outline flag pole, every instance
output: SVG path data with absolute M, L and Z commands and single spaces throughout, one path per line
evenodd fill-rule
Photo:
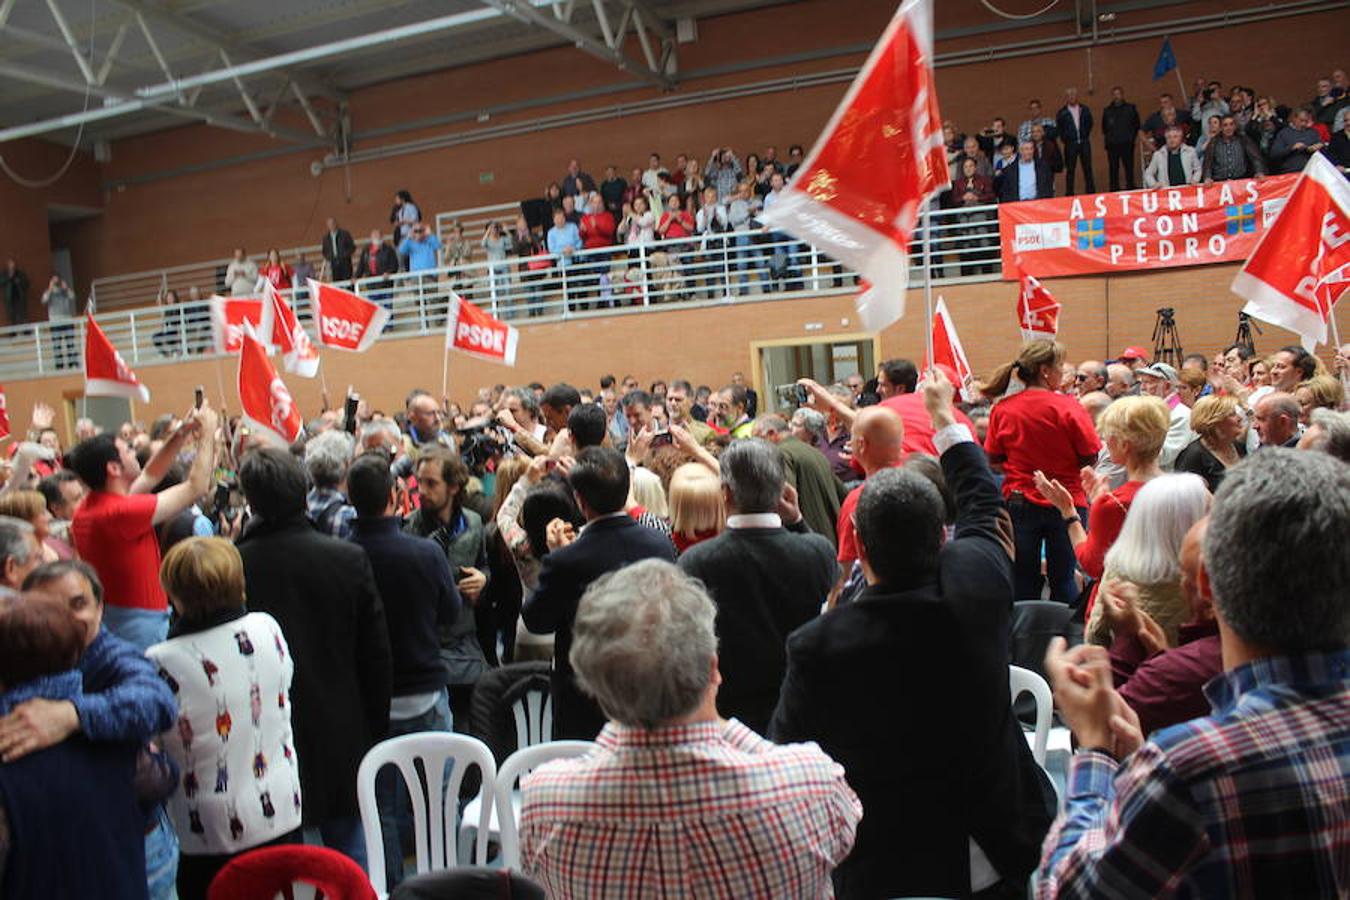
M 448 386 L 448 348 L 443 346 L 443 362 L 441 388 L 441 399 L 444 403 L 447 396 Z
M 925 326 L 925 334 L 927 358 L 930 366 L 935 364 L 933 341 L 933 314 L 932 267 L 932 236 L 931 199 L 925 206 L 923 215 L 924 251 L 924 289 L 926 313 Z

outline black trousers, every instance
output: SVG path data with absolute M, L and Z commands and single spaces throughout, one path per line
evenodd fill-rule
M 1076 169 L 1080 163 L 1084 177 L 1085 193 L 1095 193 L 1095 181 L 1092 168 L 1090 144 L 1083 142 L 1078 143 L 1066 142 L 1064 146 L 1064 156 L 1066 176 L 1066 195 L 1071 195 L 1075 193 L 1075 175 Z
M 1119 178 L 1119 170 L 1123 168 L 1125 175 L 1125 190 L 1131 190 L 1136 187 L 1134 171 L 1134 143 L 1106 144 L 1108 160 L 1109 176 L 1109 187 L 1111 191 L 1121 190 L 1121 182 Z

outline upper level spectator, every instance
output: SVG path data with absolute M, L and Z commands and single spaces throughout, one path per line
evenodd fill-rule
M 259 275 L 258 265 L 247 256 L 245 250 L 241 247 L 234 250 L 233 259 L 226 268 L 225 277 L 225 284 L 231 294 L 237 296 L 250 296 L 254 294 Z
M 398 190 L 395 195 L 394 204 L 389 217 L 389 221 L 393 228 L 392 238 L 396 246 L 401 246 L 403 241 L 411 235 L 414 225 L 422 221 L 422 214 L 408 190 Z
M 1036 155 L 1036 145 L 1029 139 L 1019 144 L 1017 162 L 1006 167 L 1002 173 L 999 194 L 999 202 L 1007 202 L 1051 198 L 1054 192 L 1053 173 L 1049 165 Z
M 1113 688 L 1106 650 L 1084 646 L 1065 653 L 1060 638 L 1047 659 L 1058 708 L 1079 743 L 1070 770 L 1066 805 L 1045 843 L 1040 897 L 1094 897 L 1107 890 L 1126 896 L 1323 896 L 1336 893 L 1342 878 L 1343 853 L 1329 834 L 1345 805 L 1340 789 L 1349 775 L 1350 728 L 1342 714 L 1349 702 L 1350 608 L 1344 601 L 1344 586 L 1350 579 L 1350 555 L 1343 552 L 1343 535 L 1350 532 L 1350 468 L 1321 454 L 1274 449 L 1233 469 L 1216 497 L 1204 546 L 1204 585 L 1212 592 L 1220 629 L 1225 674 L 1205 687 L 1212 714 L 1142 739 L 1138 721 Z M 1279 840 L 1252 840 L 1268 833 Z
M 1268 151 L 1274 174 L 1300 172 L 1314 153 L 1322 151 L 1326 146 L 1314 124 L 1313 114 L 1310 109 L 1302 108 L 1295 111 L 1291 116 L 1290 123 L 1278 132 Z
M 1153 135 L 1155 142 L 1160 146 L 1164 143 L 1166 130 L 1173 125 L 1183 126 L 1183 130 L 1191 125 L 1192 119 L 1188 110 L 1178 108 L 1175 104 L 1173 96 L 1169 93 L 1164 92 L 1159 95 L 1159 108 L 1143 122 L 1142 130 Z
M 609 720 L 596 739 L 599 747 L 583 758 L 544 763 L 522 783 L 521 846 L 523 869 L 558 900 L 623 898 L 638 890 L 659 895 L 717 898 L 829 896 L 830 870 L 848 854 L 863 809 L 839 766 L 814 745 L 779 746 L 763 740 L 740 722 L 719 717 L 716 700 L 722 679 L 713 604 L 701 586 L 666 562 L 638 562 L 595 582 L 578 604 L 570 656 L 579 682 L 598 702 Z
M 332 281 L 344 281 L 352 278 L 352 256 L 355 251 L 355 246 L 351 233 L 345 229 L 341 228 L 333 217 L 327 217 L 325 231 L 321 246 L 321 252 L 327 266 L 329 276 Z M 379 244 L 378 238 L 374 238 L 372 243 Z
M 1044 127 L 1046 138 L 1053 139 L 1057 137 L 1055 121 L 1044 114 L 1041 103 L 1038 99 L 1031 99 L 1028 103 L 1028 118 L 1019 124 L 1017 135 L 1019 143 L 1032 139 L 1032 127 L 1039 124 Z
M 1090 142 L 1094 123 L 1090 108 L 1079 102 L 1076 88 L 1068 88 L 1065 93 L 1065 103 L 1056 115 L 1056 126 L 1059 137 L 1063 144 L 1066 173 L 1066 195 L 1074 194 L 1076 168 L 1081 164 L 1083 170 L 1085 191 L 1089 193 L 1095 193 L 1095 183 L 1092 167 Z
M 1144 173 L 1144 187 L 1155 188 L 1199 183 L 1201 179 L 1201 165 L 1195 148 L 1183 141 L 1183 129 L 1179 126 L 1172 126 L 1166 129 L 1165 145 L 1154 152 Z
M 1202 165 L 1202 179 L 1207 183 L 1264 175 L 1266 170 L 1260 152 L 1247 136 L 1239 131 L 1236 119 L 1231 114 L 1222 116 L 1219 133 L 1208 142 Z
M 564 196 L 575 196 L 579 195 L 586 196 L 597 190 L 596 184 L 591 175 L 581 170 L 578 160 L 572 159 L 568 164 L 566 173 L 560 183 L 561 191 Z
M 442 245 L 437 235 L 424 222 L 418 221 L 408 226 L 407 236 L 402 239 L 397 248 L 399 255 L 407 259 L 407 268 L 409 272 L 430 271 L 439 267 L 439 255 Z

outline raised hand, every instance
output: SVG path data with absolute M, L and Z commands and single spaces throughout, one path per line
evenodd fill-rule
M 1074 515 L 1075 509 L 1072 495 L 1057 479 L 1048 479 L 1042 471 L 1036 470 L 1033 476 L 1037 491 L 1066 518 Z

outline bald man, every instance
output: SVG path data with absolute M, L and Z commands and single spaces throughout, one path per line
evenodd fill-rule
M 1103 390 L 1113 399 L 1136 393 L 1134 371 L 1132 367 L 1123 363 L 1113 363 L 1107 366 L 1108 380 Z
M 1298 422 L 1301 410 L 1297 400 L 1293 394 L 1277 391 L 1265 396 L 1256 404 L 1253 425 L 1263 447 L 1268 446 L 1296 447 L 1298 442 Z
M 868 406 L 857 412 L 854 417 L 851 429 L 852 456 L 867 477 L 885 469 L 900 466 L 905 458 L 904 444 L 905 424 L 899 413 L 885 406 Z M 849 492 L 840 507 L 838 518 L 838 560 L 844 573 L 848 573 L 858 556 L 856 537 L 852 519 L 864 485 L 859 485 Z
M 1191 612 L 1190 621 L 1180 626 L 1177 647 L 1168 649 L 1161 628 L 1148 615 L 1136 608 L 1137 590 L 1128 582 L 1112 581 L 1103 585 L 1101 598 L 1116 635 L 1110 650 L 1113 678 L 1121 696 L 1137 714 L 1145 737 L 1155 730 L 1208 714 L 1211 708 L 1203 693 L 1203 685 L 1223 670 L 1219 631 L 1203 565 L 1203 545 L 1209 518 L 1203 518 L 1188 531 L 1181 546 L 1182 590 Z

